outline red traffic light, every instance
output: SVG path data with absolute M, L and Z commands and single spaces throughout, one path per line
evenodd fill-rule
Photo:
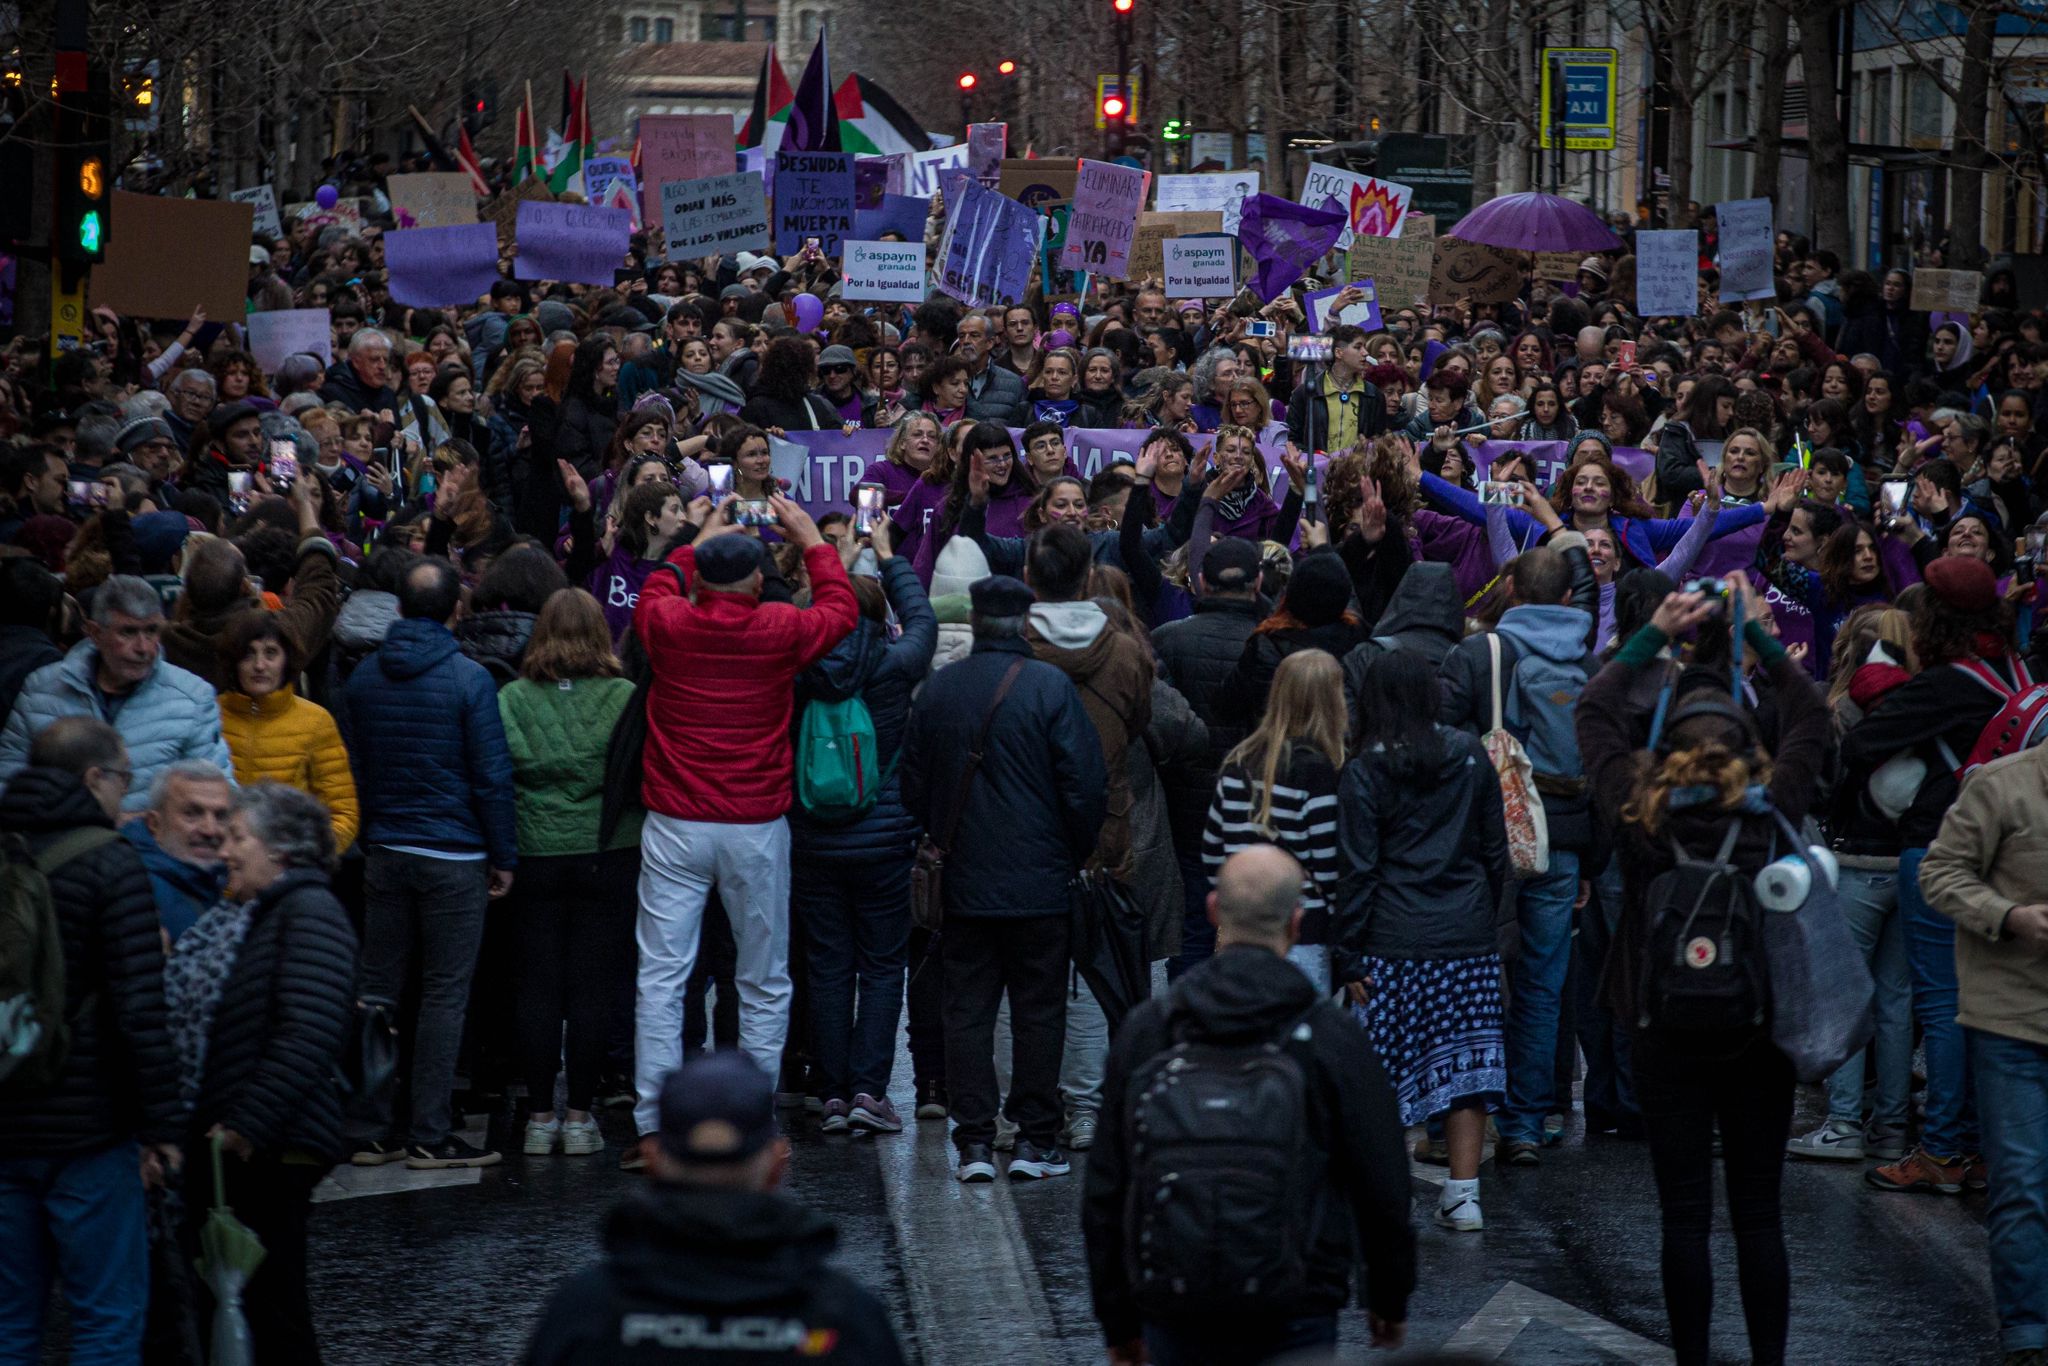
M 1125 113 L 1126 105 L 1122 95 L 1111 94 L 1104 97 L 1102 103 L 1102 112 L 1106 118 L 1119 118 Z
M 1112 0 L 1113 8 L 1118 15 L 1127 15 L 1131 13 L 1134 7 L 1134 0 Z
M 972 89 L 977 83 L 977 77 L 972 72 L 961 74 L 958 80 L 958 86 L 963 90 Z
M 1016 62 L 1009 60 L 1005 60 L 999 63 L 998 68 L 999 74 L 1006 75 L 1010 75 L 1014 73 L 1016 69 Z

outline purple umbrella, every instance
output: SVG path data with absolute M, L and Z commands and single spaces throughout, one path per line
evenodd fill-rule
M 1621 243 L 1593 211 L 1570 199 L 1538 192 L 1526 192 L 1495 198 L 1475 209 L 1446 234 L 1451 237 L 1505 249 L 1531 251 L 1604 252 L 1618 249 Z

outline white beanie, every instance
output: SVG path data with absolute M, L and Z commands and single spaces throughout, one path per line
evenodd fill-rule
M 969 537 L 956 535 L 951 537 L 936 558 L 930 592 L 933 597 L 968 593 L 973 583 L 989 576 L 991 571 L 985 556 L 979 545 Z

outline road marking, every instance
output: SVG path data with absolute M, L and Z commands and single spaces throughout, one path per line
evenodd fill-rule
M 1675 1361 L 1673 1352 L 1593 1314 L 1517 1282 L 1509 1281 L 1439 1349 L 1445 1356 L 1462 1356 L 1481 1361 L 1497 1361 L 1506 1355 L 1521 1332 L 1533 1321 L 1543 1321 L 1614 1357 L 1643 1366 L 1664 1366 Z

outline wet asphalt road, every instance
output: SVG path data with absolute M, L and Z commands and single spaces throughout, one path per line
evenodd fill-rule
M 914 1360 L 932 1366 L 1102 1362 L 1078 1231 L 1080 1173 L 1046 1183 L 963 1188 L 950 1179 L 950 1150 L 937 1123 L 884 1139 L 824 1138 L 788 1110 L 796 1150 L 789 1191 L 838 1221 L 841 1265 L 883 1296 Z M 325 1201 L 312 1221 L 313 1293 L 327 1359 L 334 1366 L 515 1361 L 526 1333 L 555 1282 L 597 1255 L 602 1212 L 640 1180 L 616 1170 L 617 1147 L 591 1158 L 523 1159 L 509 1115 L 490 1127 L 506 1161 L 461 1185 Z M 1422 1261 L 1407 1353 L 1399 1358 L 1366 1352 L 1362 1314 L 1347 1310 L 1342 1332 L 1347 1356 L 1418 1360 L 1445 1349 L 1464 1360 L 1546 1363 L 1669 1361 L 1657 1269 L 1658 1225 L 1646 1149 L 1613 1140 L 1582 1141 L 1575 1121 L 1563 1148 L 1545 1154 L 1541 1168 L 1482 1172 L 1485 1233 L 1452 1236 L 1425 1222 L 1436 1190 L 1420 1167 L 1414 1184 Z M 1786 1221 L 1794 1275 L 1791 1361 L 1946 1365 L 1997 1361 L 1979 1198 L 1876 1194 L 1862 1185 L 1860 1164 L 1790 1163 L 1785 1178 Z M 1726 1218 L 1716 1242 L 1716 1360 L 1746 1360 Z M 631 1136 L 628 1111 L 608 1111 L 603 1125 L 616 1146 Z M 1808 1126 L 1823 1102 L 1813 1089 L 1801 1094 L 1798 1122 Z M 894 1099 L 910 1114 L 906 1059 Z

